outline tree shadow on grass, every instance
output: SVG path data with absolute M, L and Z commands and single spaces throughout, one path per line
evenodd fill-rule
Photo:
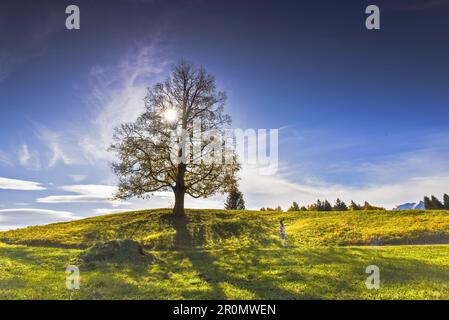
M 246 279 L 237 276 L 225 271 L 219 265 L 219 259 L 213 256 L 210 251 L 202 249 L 191 249 L 199 240 L 194 238 L 188 227 L 189 219 L 186 215 L 181 217 L 169 217 L 171 223 L 176 232 L 174 243 L 174 247 L 185 257 L 189 260 L 201 280 L 209 284 L 211 288 L 209 299 L 228 299 L 222 284 L 226 283 L 250 293 L 257 298 L 263 298 L 267 295 L 263 288 L 269 287 L 273 297 L 281 297 L 284 299 L 294 299 L 295 295 L 288 291 L 281 289 L 275 281 L 267 279 L 258 279 L 257 275 L 253 275 Z M 251 268 L 255 264 L 258 269 L 262 268 L 271 268 L 268 265 L 260 264 L 256 256 L 256 251 L 250 254 L 251 250 L 248 250 L 248 254 L 244 259 L 240 259 L 245 263 L 239 268 Z M 186 299 L 195 298 L 195 296 L 186 295 Z M 226 249 L 220 252 L 226 254 Z
M 390 252 L 372 248 L 323 248 L 310 249 L 300 254 L 304 259 L 303 263 L 311 267 L 326 270 L 324 274 L 317 272 L 304 273 L 306 283 L 313 285 L 313 291 L 324 298 L 335 298 L 340 299 L 344 298 L 355 299 L 380 297 L 384 299 L 408 299 L 413 296 L 413 288 L 421 286 L 431 291 L 435 290 L 441 293 L 445 290 L 439 284 L 449 283 L 449 267 L 445 265 L 436 265 L 413 257 L 400 255 L 396 257 Z M 379 266 L 380 272 L 381 290 L 368 290 L 365 283 L 369 274 L 366 273 L 366 268 L 371 265 Z
M 331 247 L 319 248 L 307 248 L 307 250 L 283 249 L 266 250 L 265 259 L 259 259 L 262 250 L 245 247 L 244 251 L 234 250 L 192 250 L 193 245 L 198 242 L 189 230 L 189 217 L 178 218 L 174 217 L 171 223 L 176 232 L 174 246 L 184 257 L 188 258 L 199 277 L 211 287 L 210 299 L 224 299 L 229 298 L 223 287 L 225 283 L 246 291 L 256 298 L 275 299 L 321 299 L 339 296 L 349 298 L 361 297 L 361 293 L 366 290 L 365 283 L 367 277 L 366 266 L 377 263 L 381 269 L 386 285 L 394 287 L 429 280 L 434 282 L 449 281 L 449 271 L 447 267 L 435 265 L 410 257 L 401 257 L 383 256 L 380 249 L 377 253 L 375 248 L 368 248 L 364 249 Z M 296 258 L 291 257 L 297 252 L 302 267 L 298 269 L 296 264 Z M 194 295 L 186 295 L 185 298 L 195 298 Z M 295 285 L 299 288 L 296 292 Z
M 371 251 L 369 248 L 351 248 L 351 251 L 366 256 L 362 260 L 366 266 L 369 263 L 378 266 L 388 282 L 392 284 L 403 284 L 411 281 L 417 278 L 426 279 L 426 278 L 436 282 L 449 283 L 449 267 L 439 266 L 435 264 L 426 262 L 413 257 L 392 257 L 393 252 L 385 251 L 380 247 Z M 425 246 L 420 247 L 420 250 L 426 250 Z

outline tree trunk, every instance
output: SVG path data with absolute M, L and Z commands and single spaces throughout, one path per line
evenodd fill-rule
M 184 177 L 186 169 L 186 165 L 182 163 L 178 165 L 178 171 L 176 179 L 176 185 L 174 189 L 175 197 L 175 205 L 173 209 L 173 213 L 178 216 L 182 216 L 185 214 L 184 207 L 185 188 Z
M 178 216 L 181 216 L 185 214 L 184 209 L 184 200 L 185 192 L 182 190 L 177 190 L 177 187 L 175 190 L 175 205 L 173 209 L 173 213 Z

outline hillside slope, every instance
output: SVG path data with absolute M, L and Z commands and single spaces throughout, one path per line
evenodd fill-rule
M 128 238 L 136 240 L 143 244 L 146 248 L 159 250 L 184 247 L 189 248 L 205 248 L 210 249 L 252 246 L 270 248 L 279 246 L 278 223 L 281 218 L 285 219 L 288 246 L 367 245 L 372 237 L 380 237 L 384 244 L 430 244 L 449 243 L 449 211 L 383 211 L 329 212 L 275 212 L 208 210 L 187 210 L 187 220 L 175 219 L 168 209 L 143 210 L 95 217 L 76 221 L 32 227 L 4 232 L 0 232 L 0 243 L 71 248 L 86 248 L 99 241 Z

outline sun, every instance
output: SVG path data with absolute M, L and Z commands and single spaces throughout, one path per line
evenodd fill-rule
M 173 122 L 177 120 L 177 114 L 176 110 L 172 109 L 168 109 L 164 111 L 163 115 L 166 121 L 171 122 Z

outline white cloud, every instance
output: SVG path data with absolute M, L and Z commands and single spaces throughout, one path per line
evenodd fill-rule
M 245 196 L 247 207 L 253 209 L 258 209 L 262 207 L 273 207 L 279 205 L 286 209 L 294 200 L 303 205 L 314 203 L 318 199 L 333 201 L 338 198 L 348 202 L 352 200 L 361 203 L 367 201 L 375 205 L 380 205 L 390 209 L 401 203 L 410 202 L 416 202 L 422 200 L 424 196 L 432 194 L 439 195 L 449 191 L 449 171 L 424 177 L 415 177 L 411 171 L 409 177 L 402 177 L 395 181 L 387 180 L 383 182 L 379 181 L 373 183 L 355 186 L 328 182 L 316 179 L 304 179 L 300 182 L 291 182 L 284 176 L 277 175 L 267 176 L 259 175 L 256 169 L 245 167 L 241 173 L 241 189 Z
M 45 190 L 45 186 L 44 188 L 40 183 L 36 182 L 21 180 L 16 179 L 12 179 L 0 177 L 0 189 L 9 190 L 15 190 L 32 191 Z
M 36 201 L 40 203 L 89 203 L 93 202 L 96 203 L 107 202 L 111 202 L 111 200 L 112 199 L 99 196 L 89 195 L 52 195 L 54 196 L 49 196 L 41 198 L 37 198 Z
M 8 209 L 0 209 L 0 230 L 7 230 L 14 229 L 26 226 L 40 225 L 57 222 L 68 221 L 81 218 L 68 211 L 58 211 L 45 209 L 33 208 L 12 208 Z
M 95 209 L 95 214 L 98 215 L 103 215 L 115 213 L 123 212 L 123 209 L 119 209 L 101 208 L 97 208 L 99 209 Z
M 90 184 L 88 185 L 74 185 L 62 186 L 61 189 L 65 191 L 86 195 L 93 195 L 103 197 L 112 197 L 112 195 L 116 192 L 116 188 L 115 186 L 105 185 L 98 185 Z
M 35 199 L 40 203 L 108 203 L 115 206 L 125 205 L 129 203 L 115 200 L 112 200 L 113 196 L 117 189 L 116 187 L 107 185 L 69 185 L 60 187 L 61 190 L 75 194 L 57 195 L 53 195 Z
M 414 151 L 398 152 L 392 152 L 388 155 L 372 155 L 368 158 L 356 158 L 352 160 L 333 160 L 328 156 L 324 157 L 325 161 L 321 161 L 317 153 L 315 162 L 299 161 L 291 166 L 287 166 L 281 163 L 279 173 L 271 176 L 262 176 L 257 174 L 257 170 L 244 165 L 241 173 L 241 189 L 245 196 L 247 207 L 257 209 L 263 206 L 272 206 L 280 205 L 285 208 L 291 205 L 291 201 L 296 201 L 302 205 L 313 203 L 318 199 L 334 201 L 337 197 L 345 201 L 353 200 L 361 203 L 365 201 L 390 209 L 399 204 L 423 200 L 424 196 L 433 194 L 441 198 L 444 193 L 449 193 L 449 164 L 447 160 L 449 154 L 448 135 L 441 135 L 441 138 L 435 137 L 424 137 L 419 141 L 415 141 L 414 146 L 406 149 Z M 321 153 L 326 152 L 326 147 Z
M 37 214 L 44 214 L 44 215 L 48 214 L 53 215 L 60 218 L 67 218 L 71 219 L 75 217 L 71 212 L 65 211 L 58 211 L 45 209 L 29 208 L 13 208 L 9 209 L 0 209 L 0 214 L 11 213 L 25 212 L 29 212 Z
M 273 207 L 279 205 L 286 208 L 290 205 L 292 201 L 297 201 L 302 205 L 313 203 L 318 199 L 326 199 L 333 202 L 337 197 L 347 202 L 351 200 L 361 203 L 366 200 L 373 204 L 392 208 L 398 204 L 408 202 L 415 202 L 421 200 L 424 195 L 433 194 L 438 195 L 449 191 L 449 172 L 445 175 L 432 175 L 421 177 L 403 176 L 395 182 L 388 180 L 375 182 L 356 186 L 329 182 L 315 178 L 305 177 L 299 182 L 290 181 L 289 176 L 294 178 L 294 172 L 281 172 L 275 176 L 260 175 L 256 167 L 252 168 L 244 166 L 241 172 L 241 178 L 240 187 L 244 194 L 248 209 L 258 209 L 263 206 Z M 106 203 L 115 206 L 128 204 L 127 210 L 134 210 L 148 208 L 173 207 L 174 199 L 172 192 L 155 192 L 148 200 L 141 200 L 135 199 L 129 202 L 123 203 L 113 202 L 111 198 L 117 187 L 106 185 L 70 185 L 61 187 L 60 189 L 75 194 L 50 196 L 36 200 L 42 203 L 73 203 L 77 202 L 94 203 Z M 193 208 L 223 208 L 225 195 L 217 195 L 206 199 L 194 199 L 186 196 L 186 207 Z M 94 209 L 94 215 L 125 211 L 122 209 L 106 208 Z M 375 172 L 382 172 L 379 167 Z

